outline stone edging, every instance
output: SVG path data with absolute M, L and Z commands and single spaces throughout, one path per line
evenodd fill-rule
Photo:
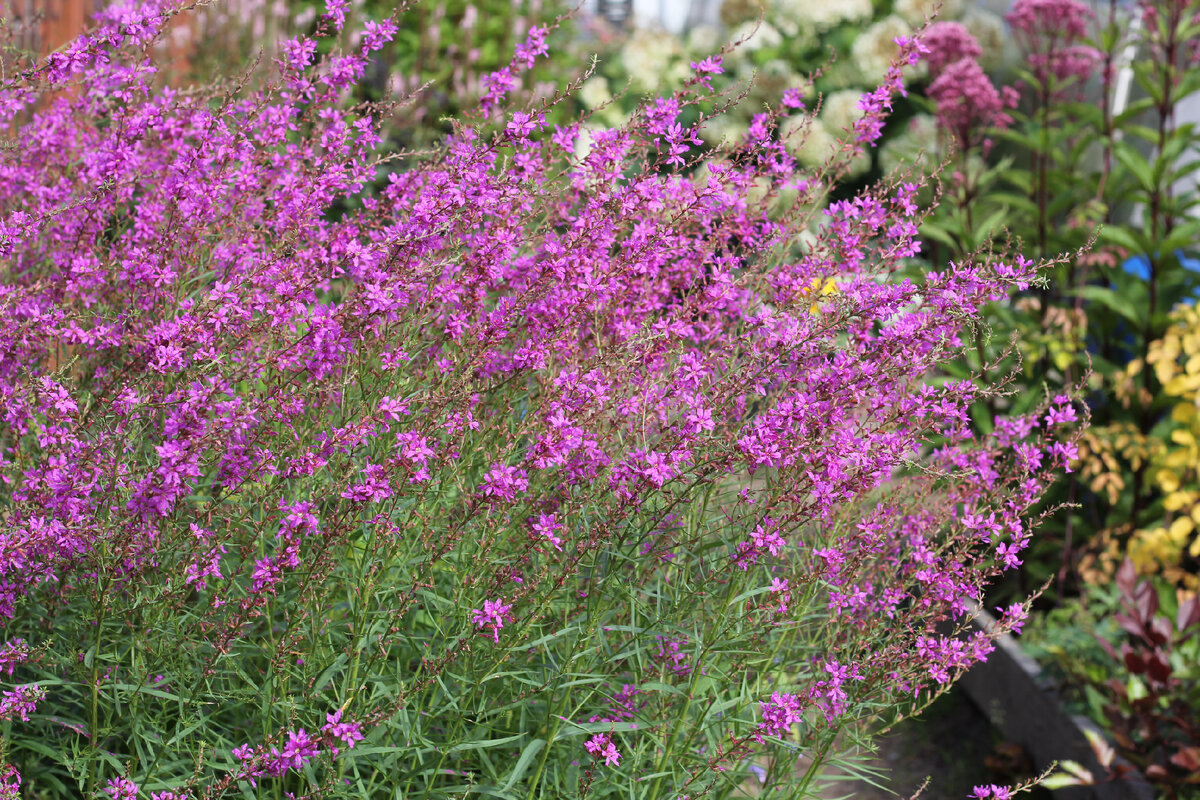
M 1069 759 L 1078 762 L 1099 778 L 1107 773 L 1099 764 L 1083 731 L 1102 732 L 1090 719 L 1067 712 L 1049 678 L 1043 674 L 1040 665 L 1023 650 L 1012 636 L 1005 634 L 994 640 L 995 650 L 986 661 L 971 668 L 957 684 L 1005 738 L 1023 747 L 1039 771 L 1054 762 Z M 1136 771 L 1131 778 L 1084 787 L 1073 787 L 1056 791 L 1055 796 L 1064 800 L 1154 800 L 1154 788 Z M 977 609 L 974 625 L 981 630 L 995 625 L 995 619 L 983 609 Z

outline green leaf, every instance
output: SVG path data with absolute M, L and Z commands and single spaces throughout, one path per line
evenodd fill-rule
M 648 726 L 644 724 L 624 722 L 575 723 L 569 720 L 563 720 L 571 724 L 571 729 L 564 731 L 560 729 L 554 737 L 553 741 L 576 736 L 600 733 L 617 732 L 637 730 L 645 730 Z
M 1123 167 L 1136 178 L 1142 189 L 1149 193 L 1154 191 L 1155 183 L 1153 170 L 1149 162 L 1129 144 L 1125 142 L 1117 142 L 1114 146 L 1113 154 Z
M 500 746 L 511 742 L 525 738 L 525 733 L 495 739 L 481 740 L 463 743 L 453 746 L 446 751 L 450 753 L 471 750 L 477 750 Z
M 1106 225 L 1101 230 L 1099 235 L 1100 239 L 1124 248 L 1132 255 L 1150 252 L 1152 248 L 1148 239 L 1142 235 L 1135 232 L 1129 228 L 1115 225 Z
M 513 768 L 513 770 L 501 791 L 508 791 L 521 779 L 532 761 L 540 751 L 547 743 L 545 739 L 537 738 L 529 742 L 523 749 L 521 754 Z
M 921 235 L 939 242 L 953 249 L 957 249 L 959 244 L 944 227 L 938 224 L 927 221 L 920 226 L 920 231 Z

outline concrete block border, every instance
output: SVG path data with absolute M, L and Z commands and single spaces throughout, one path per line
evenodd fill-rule
M 1074 760 L 1093 772 L 1099 778 L 1107 773 L 1099 764 L 1084 733 L 1087 729 L 1100 734 L 1100 729 L 1088 719 L 1068 713 L 1054 687 L 1037 662 L 1026 653 L 1012 636 L 1005 634 L 995 640 L 995 650 L 986 661 L 971 668 L 957 684 L 1005 738 L 1023 747 L 1040 771 L 1056 761 Z M 1132 777 L 1087 787 L 1073 787 L 1056 791 L 1055 796 L 1064 800 L 1154 800 L 1155 794 L 1151 785 L 1137 772 Z M 995 625 L 995 618 L 980 608 L 973 622 L 981 631 Z

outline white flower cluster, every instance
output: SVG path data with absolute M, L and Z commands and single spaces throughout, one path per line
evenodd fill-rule
M 680 60 L 684 49 L 676 37 L 663 31 L 638 29 L 633 32 L 620 51 L 620 60 L 631 81 L 632 88 L 639 93 L 655 91 L 660 84 L 678 76 L 673 74 L 681 63 L 684 70 L 688 69 L 687 63 Z
M 927 19 L 932 18 L 937 10 L 936 20 L 953 20 L 958 18 L 962 10 L 962 0 L 896 0 L 893 11 L 911 25 L 915 27 L 923 25 Z
M 893 14 L 876 21 L 860 33 L 851 47 L 851 55 L 853 62 L 861 72 L 864 80 L 871 85 L 875 85 L 884 78 L 893 58 L 898 54 L 899 49 L 894 40 L 901 36 L 910 36 L 913 31 L 910 25 L 902 18 Z
M 800 29 L 814 29 L 818 32 L 828 30 L 842 23 L 863 21 L 870 18 L 874 12 L 871 0 L 773 0 L 770 4 L 771 15 Z
M 831 132 L 829 128 L 820 118 L 802 113 L 787 118 L 781 123 L 779 132 L 780 138 L 784 145 L 800 164 L 810 168 L 819 168 L 834 158 L 841 148 L 841 142 L 838 134 Z M 853 178 L 866 173 L 870 168 L 870 155 L 866 151 L 854 155 L 849 164 L 848 177 Z

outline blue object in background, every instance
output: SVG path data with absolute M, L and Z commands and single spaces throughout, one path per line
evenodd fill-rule
M 1122 269 L 1125 273 L 1138 278 L 1144 281 L 1148 281 L 1150 277 L 1150 263 L 1148 257 L 1144 255 L 1139 255 L 1127 259 L 1122 265 Z M 1176 250 L 1174 254 L 1183 268 L 1194 273 L 1200 273 L 1200 259 L 1187 257 L 1182 250 Z M 1195 305 L 1197 299 L 1196 292 L 1180 301 L 1187 305 Z
M 1124 272 L 1144 280 L 1149 280 L 1150 275 L 1149 271 L 1150 265 L 1148 257 L 1144 255 L 1138 255 L 1127 260 L 1121 265 Z

